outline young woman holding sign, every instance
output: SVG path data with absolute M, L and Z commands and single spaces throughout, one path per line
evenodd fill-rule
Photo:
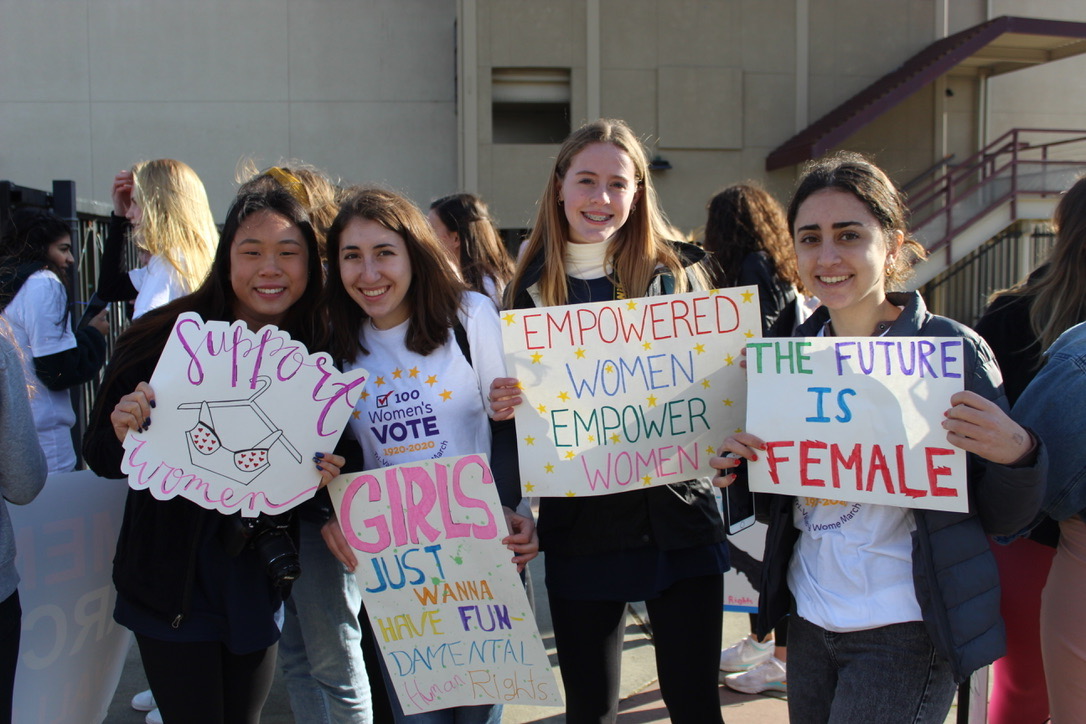
M 279 634 L 278 614 L 285 592 L 269 575 L 267 563 L 252 545 L 233 556 L 227 549 L 238 538 L 237 516 L 225 516 L 180 497 L 160 501 L 147 491 L 129 490 L 112 573 L 118 593 L 114 619 L 134 631 L 151 688 L 166 722 L 257 722 L 273 678 Z M 119 339 L 99 393 L 84 442 L 84 454 L 91 468 L 103 477 L 121 478 L 122 443 L 128 432 L 149 428 L 156 399 L 148 383 L 179 313 L 196 312 L 206 320 L 244 321 L 251 331 L 272 323 L 313 350 L 313 334 L 324 327 L 318 305 L 322 276 L 316 238 L 304 209 L 286 190 L 274 189 L 239 196 L 229 211 L 209 275 L 197 291 L 143 316 Z M 324 484 L 339 473 L 342 457 L 318 452 L 313 457 Z
M 652 623 L 661 690 L 672 721 L 702 724 L 721 721 L 717 679 L 724 572 L 728 566 L 721 515 L 706 479 L 689 481 L 608 495 L 541 499 L 539 528 L 541 548 L 546 551 L 546 582 L 565 694 L 567 722 L 614 722 L 617 712 L 626 602 L 645 600 Z M 705 288 L 699 263 L 705 254 L 695 247 L 668 240 L 675 238 L 657 203 L 642 145 L 623 121 L 599 120 L 581 128 L 564 141 L 545 185 L 534 227 L 506 294 L 507 306 L 525 308 L 639 297 Z M 522 400 L 516 378 L 496 379 L 490 395 L 497 416 L 507 420 Z
M 533 520 L 513 512 L 521 497 L 516 469 L 515 449 L 494 444 L 485 391 L 492 380 L 505 374 L 499 317 L 491 300 L 466 289 L 421 211 L 404 197 L 379 189 L 358 189 L 348 194 L 327 236 L 329 274 L 327 300 L 333 337 L 327 347 L 335 360 L 368 370 L 373 385 L 359 402 L 350 428 L 362 446 L 367 470 L 430 459 L 481 453 L 489 454 L 510 535 L 503 539 L 519 569 L 538 554 Z M 434 724 L 492 724 L 501 720 L 501 705 L 459 707 L 406 716 L 396 701 L 392 702 L 395 721 Z M 338 558 L 353 571 L 358 562 L 335 519 L 324 527 L 325 540 Z
M 811 165 L 802 176 L 788 211 L 802 282 L 823 304 L 797 331 L 797 336 L 919 336 L 964 338 L 965 390 L 950 397 L 943 422 L 950 443 L 968 452 L 969 513 L 955 513 L 864 504 L 845 522 L 829 500 L 772 496 L 759 607 L 758 634 L 765 634 L 790 611 L 789 712 L 793 721 L 944 722 L 958 683 L 1003 654 L 1004 636 L 999 610 L 998 573 L 987 542 L 987 533 L 1013 533 L 1029 523 L 1040 502 L 1046 466 L 1042 447 L 1032 434 L 1007 417 L 999 370 L 987 345 L 970 328 L 927 312 L 920 294 L 888 291 L 902 283 L 925 251 L 906 234 L 904 198 L 883 171 L 856 154 L 842 154 Z M 745 459 L 758 460 L 766 447 L 755 431 L 729 435 L 713 465 L 722 472 L 713 482 L 725 487 L 736 479 L 732 470 Z

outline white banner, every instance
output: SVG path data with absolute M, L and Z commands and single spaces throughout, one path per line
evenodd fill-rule
M 963 390 L 963 341 L 958 338 L 872 337 L 757 339 L 747 346 L 748 401 L 747 430 L 767 442 L 765 453 L 749 465 L 751 490 L 834 500 L 960 512 L 968 510 L 965 451 L 948 443 L 941 424 L 953 393 Z
M 744 342 L 760 333 L 760 310 L 756 286 L 645 298 L 503 312 L 503 342 L 510 375 L 521 380 L 524 401 L 516 415 L 522 485 L 525 495 L 573 497 L 614 493 L 646 486 L 678 482 L 715 474 L 708 462 L 727 432 L 742 425 L 746 393 L 739 361 Z
M 131 641 L 131 632 L 115 623 L 112 617 L 116 595 L 112 580 L 112 563 L 128 488 L 123 480 L 105 480 L 88 471 L 50 475 L 42 492 L 27 506 L 8 505 L 16 540 L 22 620 L 20 651 L 16 676 L 13 720 L 18 723 L 62 722 L 66 724 L 89 724 L 103 721 L 117 685 Z
M 245 517 L 283 512 L 314 496 L 321 476 L 311 459 L 315 452 L 332 452 L 368 377 L 363 369 L 341 374 L 326 353 L 310 354 L 305 347 L 271 324 L 253 333 L 241 322 L 205 322 L 195 313 L 180 314 L 150 381 L 157 402 L 149 429 L 127 434 L 122 468 L 134 489 L 147 489 L 159 500 L 180 495 L 206 508 L 228 514 L 238 511 Z
M 340 524 L 359 561 L 356 572 L 368 613 L 398 699 L 406 714 L 470 705 L 498 703 L 562 706 L 562 702 L 527 596 L 508 549 L 500 543 L 508 531 L 485 455 L 471 455 L 454 458 L 429 460 L 336 477 L 328 486 Z

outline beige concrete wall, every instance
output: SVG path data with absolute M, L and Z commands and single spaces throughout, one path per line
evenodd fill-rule
M 23 185 L 48 188 L 54 178 L 75 179 L 80 197 L 108 200 L 113 174 L 141 158 L 176 157 L 192 165 L 204 181 L 217 217 L 221 220 L 235 189 L 233 179 L 238 159 L 253 157 L 263 166 L 287 157 L 305 160 L 350 183 L 379 182 L 406 192 L 422 203 L 456 188 L 455 54 L 455 2 L 445 0 L 0 0 L 0 67 L 5 68 L 0 90 L 0 177 Z

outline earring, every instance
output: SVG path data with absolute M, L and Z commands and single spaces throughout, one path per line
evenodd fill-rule
M 637 207 L 636 203 L 634 203 L 633 205 L 632 203 L 630 210 L 631 212 L 635 211 Z

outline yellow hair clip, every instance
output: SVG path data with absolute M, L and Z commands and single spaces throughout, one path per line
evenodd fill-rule
M 308 210 L 310 205 L 308 192 L 301 180 L 291 173 L 280 167 L 271 167 L 264 173 L 272 177 L 300 203 Z

